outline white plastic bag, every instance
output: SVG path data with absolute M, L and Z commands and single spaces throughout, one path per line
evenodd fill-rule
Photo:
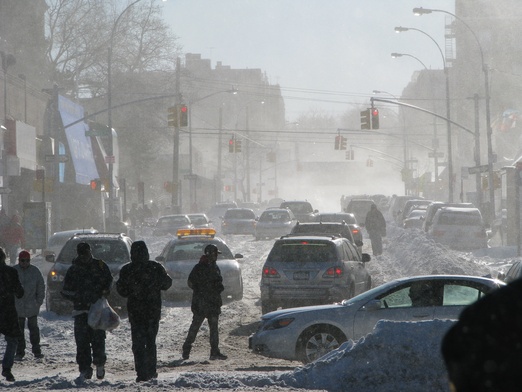
M 91 306 L 88 315 L 88 323 L 91 328 L 101 330 L 110 331 L 118 327 L 120 323 L 120 317 L 109 304 L 106 298 L 102 297 L 93 304 Z

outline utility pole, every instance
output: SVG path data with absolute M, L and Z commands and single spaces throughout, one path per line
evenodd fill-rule
M 475 164 L 477 167 L 480 166 L 480 141 L 479 118 L 479 98 L 478 94 L 474 94 L 474 101 L 475 123 L 475 149 L 474 154 L 475 160 Z M 481 174 L 479 171 L 476 175 L 476 195 L 477 205 L 482 211 L 482 206 L 483 202 L 481 186 Z M 492 182 L 490 180 L 489 185 L 492 186 Z
M 179 112 L 176 120 L 177 122 L 174 127 L 173 146 L 173 160 L 172 195 L 172 200 L 171 202 L 173 210 L 177 205 L 181 212 L 181 206 L 179 202 L 179 191 L 180 193 L 179 184 L 179 141 L 180 119 Z M 176 61 L 176 72 L 175 93 L 176 91 L 175 106 L 178 108 L 181 102 L 180 83 L 180 72 L 181 64 L 179 56 Z
M 219 118 L 218 141 L 218 145 L 217 153 L 218 155 L 217 160 L 216 189 L 217 187 L 216 198 L 216 202 L 221 202 L 222 187 L 221 183 L 222 173 L 222 133 L 223 113 L 222 106 L 220 106 L 219 111 Z
M 246 177 L 246 202 L 250 202 L 251 183 L 250 174 L 250 162 L 249 139 L 250 139 L 249 132 L 249 108 L 247 104 L 246 109 L 246 128 L 245 153 L 246 165 L 245 163 Z

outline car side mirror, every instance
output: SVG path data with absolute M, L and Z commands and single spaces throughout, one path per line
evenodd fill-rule
M 237 253 L 234 255 L 234 258 L 238 259 L 243 258 L 245 257 L 241 254 Z
M 362 256 L 362 262 L 365 263 L 370 261 L 371 260 L 371 256 L 367 253 L 363 253 Z
M 368 311 L 373 311 L 380 310 L 382 306 L 381 305 L 381 300 L 375 299 L 368 302 L 368 303 L 364 305 L 364 309 Z
M 55 254 L 53 253 L 49 254 L 48 253 L 45 257 L 45 259 L 47 262 L 54 263 L 55 261 Z
M 364 244 L 362 240 L 355 240 L 355 245 L 359 247 L 362 247 Z

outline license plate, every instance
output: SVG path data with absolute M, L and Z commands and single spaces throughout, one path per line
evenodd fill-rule
M 301 271 L 297 272 L 294 272 L 293 277 L 294 280 L 308 280 L 309 278 L 309 272 L 305 271 Z

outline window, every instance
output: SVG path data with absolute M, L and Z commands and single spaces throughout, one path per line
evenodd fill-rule
M 446 284 L 444 287 L 443 306 L 462 305 L 468 305 L 474 302 L 484 295 L 484 293 L 476 288 L 457 284 Z

